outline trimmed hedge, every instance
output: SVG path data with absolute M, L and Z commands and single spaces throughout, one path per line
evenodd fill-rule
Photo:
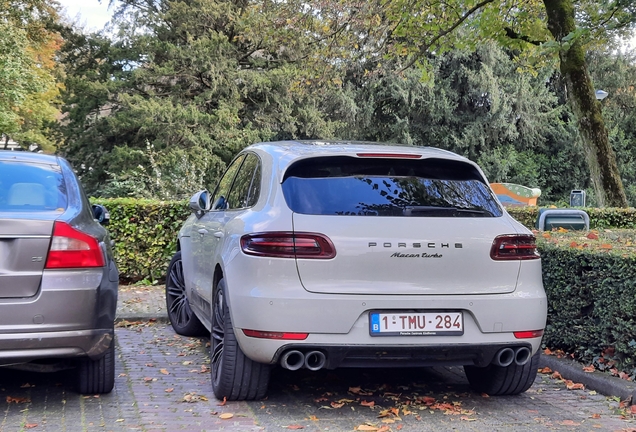
M 164 277 L 169 262 L 176 249 L 176 244 L 178 232 L 183 223 L 190 214 L 187 202 L 159 201 L 124 198 L 115 199 L 91 199 L 92 203 L 104 205 L 110 212 L 111 218 L 108 227 L 111 239 L 115 241 L 114 252 L 122 282 L 135 282 L 144 280 L 153 284 Z
M 542 257 L 544 287 L 548 297 L 548 323 L 543 342 L 545 346 L 575 354 L 576 358 L 595 364 L 602 369 L 612 367 L 612 360 L 619 370 L 630 371 L 633 378 L 636 372 L 636 253 L 583 250 L 579 248 L 565 247 L 547 242 L 540 242 L 539 247 Z
M 583 208 L 590 218 L 590 228 L 619 228 L 636 229 L 636 208 Z M 533 229 L 538 218 L 539 207 L 507 207 L 508 213 L 528 228 Z

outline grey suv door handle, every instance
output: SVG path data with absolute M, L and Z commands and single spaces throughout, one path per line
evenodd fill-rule
M 198 232 L 201 236 L 203 236 L 209 232 L 209 231 L 203 228 L 201 229 L 199 229 Z
M 215 237 L 220 239 L 224 237 L 224 234 L 222 232 L 218 231 L 213 234 Z

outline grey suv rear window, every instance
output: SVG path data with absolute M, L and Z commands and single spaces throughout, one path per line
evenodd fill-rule
M 292 211 L 303 214 L 326 215 L 446 217 L 498 217 L 502 215 L 502 211 L 495 198 L 475 167 L 464 162 L 441 159 L 426 159 L 422 160 L 339 157 L 320 157 L 300 161 L 292 165 L 286 172 L 282 186 L 286 202 Z
M 64 211 L 67 207 L 67 194 L 63 176 L 59 166 L 54 165 L 19 162 L 0 162 L 0 211 L 15 211 L 19 212 L 30 211 Z

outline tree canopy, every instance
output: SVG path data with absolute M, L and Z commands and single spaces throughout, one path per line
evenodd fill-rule
M 59 20 L 55 3 L 51 0 L 0 0 L 0 133 L 5 139 L 0 148 L 4 147 L 10 137 L 24 145 L 35 144 L 44 149 L 53 150 L 54 144 L 51 139 L 50 126 L 57 120 L 59 100 L 58 74 L 59 70 L 55 57 L 61 43 L 60 35 L 54 29 Z
M 563 69 L 563 53 L 578 43 L 586 49 L 605 47 L 633 23 L 633 10 L 609 0 L 594 10 L 586 0 L 577 1 L 577 28 L 563 36 L 554 36 L 548 27 L 546 2 L 501 0 L 465 1 L 393 0 L 381 3 L 358 0 L 287 1 L 161 0 L 124 0 L 114 16 L 118 32 L 111 37 L 68 30 L 63 33 L 65 44 L 58 55 L 66 69 L 61 152 L 74 163 L 90 193 L 108 196 L 185 197 L 198 188 L 211 187 L 235 152 L 255 141 L 280 139 L 335 138 L 395 141 L 446 148 L 480 162 L 491 181 L 511 181 L 542 188 L 544 200 L 563 200 L 571 189 L 589 188 L 594 165 L 584 156 L 597 146 L 582 138 L 581 114 L 571 100 L 576 87 Z M 629 133 L 620 107 L 604 103 L 609 122 L 609 141 L 616 151 L 623 181 L 634 179 Z M 594 58 L 622 62 L 626 81 L 634 63 L 600 51 Z M 593 78 L 600 84 L 597 65 L 591 61 Z M 592 106 L 600 113 L 601 105 L 594 100 Z M 600 204 L 604 197 L 593 193 Z

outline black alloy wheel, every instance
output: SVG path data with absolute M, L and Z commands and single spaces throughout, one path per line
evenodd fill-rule
M 223 369 L 223 356 L 225 345 L 225 330 L 224 307 L 224 290 L 220 289 L 217 289 L 213 300 L 211 338 L 211 367 L 213 387 L 218 389 Z
M 176 333 L 186 336 L 199 336 L 206 333 L 206 329 L 194 313 L 189 303 L 186 293 L 185 281 L 180 250 L 173 257 L 169 265 L 166 278 L 166 305 L 169 319 Z

